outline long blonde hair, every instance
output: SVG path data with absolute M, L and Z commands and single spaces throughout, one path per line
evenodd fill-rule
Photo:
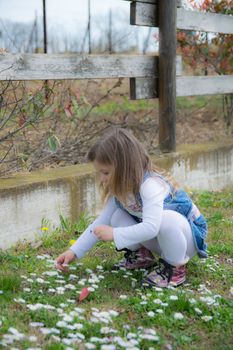
M 109 182 L 108 186 L 101 186 L 103 193 L 103 199 L 106 200 L 111 195 L 116 196 L 122 203 L 126 204 L 129 193 L 135 196 L 139 192 L 141 184 L 143 180 L 144 173 L 154 171 L 158 172 L 158 168 L 153 166 L 149 155 L 143 146 L 131 133 L 124 129 L 118 128 L 112 128 L 108 132 L 95 143 L 90 149 L 87 155 L 88 160 L 92 162 L 96 161 L 101 164 L 113 167 L 113 172 Z

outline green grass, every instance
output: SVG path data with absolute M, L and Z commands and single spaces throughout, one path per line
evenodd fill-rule
M 232 215 L 233 199 L 233 192 L 192 192 L 193 198 L 207 218 L 209 226 L 208 246 L 209 258 L 203 261 L 195 257 L 188 265 L 188 282 L 181 288 L 164 290 L 144 289 L 140 286 L 144 271 L 120 271 L 114 274 L 111 270 L 112 264 L 120 259 L 122 253 L 117 253 L 112 243 L 99 243 L 83 259 L 72 264 L 68 274 L 49 275 L 54 270 L 53 261 L 57 255 L 69 247 L 69 241 L 76 238 L 85 228 L 91 218 L 84 214 L 78 223 L 73 224 L 61 215 L 59 227 L 53 228 L 51 223 L 43 219 L 42 227 L 48 227 L 48 231 L 44 231 L 40 245 L 36 248 L 29 244 L 19 244 L 14 248 L 0 252 L 0 339 L 2 348 L 61 350 L 67 349 L 112 349 L 114 344 L 116 349 L 133 349 L 182 349 L 186 350 L 195 349 L 227 350 L 232 348 L 233 338 L 232 332 L 233 316 L 232 288 L 233 284 L 233 219 Z M 95 289 L 82 303 L 78 302 L 79 294 L 84 285 Z M 183 319 L 174 319 L 176 313 L 182 314 Z M 211 317 L 209 321 L 202 320 L 203 316 Z

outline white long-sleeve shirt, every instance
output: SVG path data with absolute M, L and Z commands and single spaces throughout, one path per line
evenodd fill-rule
M 153 239 L 158 234 L 162 218 L 163 206 L 164 199 L 169 192 L 169 185 L 160 179 L 150 177 L 142 183 L 140 190 L 140 194 L 142 201 L 142 212 L 134 212 L 134 215 L 142 218 L 142 222 L 136 224 L 131 226 L 123 227 L 117 227 L 113 228 L 114 241 L 117 249 L 122 249 L 138 243 Z M 110 225 L 112 215 L 118 208 L 116 203 L 114 197 L 111 197 L 102 211 L 95 221 L 90 225 L 70 248 L 79 259 L 83 257 L 94 245 L 98 240 L 93 231 L 98 225 Z M 132 202 L 128 207 L 132 208 Z

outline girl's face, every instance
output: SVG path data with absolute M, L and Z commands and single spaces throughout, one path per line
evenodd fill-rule
M 105 165 L 100 163 L 95 160 L 94 162 L 93 160 L 93 165 L 96 171 L 99 175 L 100 179 L 100 182 L 103 184 L 108 184 L 112 174 L 113 170 L 113 166 L 109 165 Z

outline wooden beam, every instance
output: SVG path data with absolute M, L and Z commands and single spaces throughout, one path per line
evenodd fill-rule
M 233 93 L 233 75 L 221 75 L 217 76 L 189 76 L 177 77 L 176 83 L 177 91 L 177 96 L 186 96 L 205 95 L 222 94 L 226 94 Z
M 158 4 L 159 0 L 125 0 L 123 1 L 138 2 L 152 4 Z M 176 0 L 177 6 L 177 7 L 181 7 L 182 5 L 182 0 Z
M 149 78 L 130 78 L 130 99 L 134 100 L 143 99 L 151 99 L 158 98 L 158 80 L 159 79 L 151 77 L 153 78 L 147 77 Z M 178 76 L 182 75 L 182 56 L 176 56 L 176 76 Z
M 107 78 L 130 77 L 153 77 L 158 75 L 157 64 L 158 66 L 158 57 L 156 56 L 143 55 L 139 56 L 135 55 L 98 55 L 56 54 L 0 54 L 0 80 L 44 80 L 67 79 L 90 79 Z
M 159 90 L 158 88 L 159 96 L 159 143 L 160 149 L 164 152 L 168 152 L 175 151 L 176 147 L 176 17 L 177 9 L 174 0 L 168 0 L 159 2 L 159 31 L 160 35 L 159 46 Z
M 182 8 L 177 9 L 177 28 L 180 29 L 196 31 L 213 32 L 223 33 L 228 34 L 233 34 L 233 16 L 220 14 L 210 13 L 200 13 L 193 11 L 189 11 Z
M 130 78 L 130 100 L 147 99 L 151 99 L 158 98 L 158 78 Z
M 136 2 L 131 2 L 130 7 L 130 24 L 132 25 L 145 26 L 149 26 L 158 27 L 158 15 L 157 4 L 152 4 Z
M 203 13 L 182 9 L 184 8 L 177 8 L 177 28 L 179 29 L 196 31 L 215 32 L 223 33 L 228 34 L 233 34 L 233 16 L 219 14 L 209 13 Z M 147 26 L 158 27 L 158 6 L 156 2 L 153 3 L 137 2 L 136 1 L 131 3 L 130 12 L 130 24 L 134 25 L 143 26 Z

